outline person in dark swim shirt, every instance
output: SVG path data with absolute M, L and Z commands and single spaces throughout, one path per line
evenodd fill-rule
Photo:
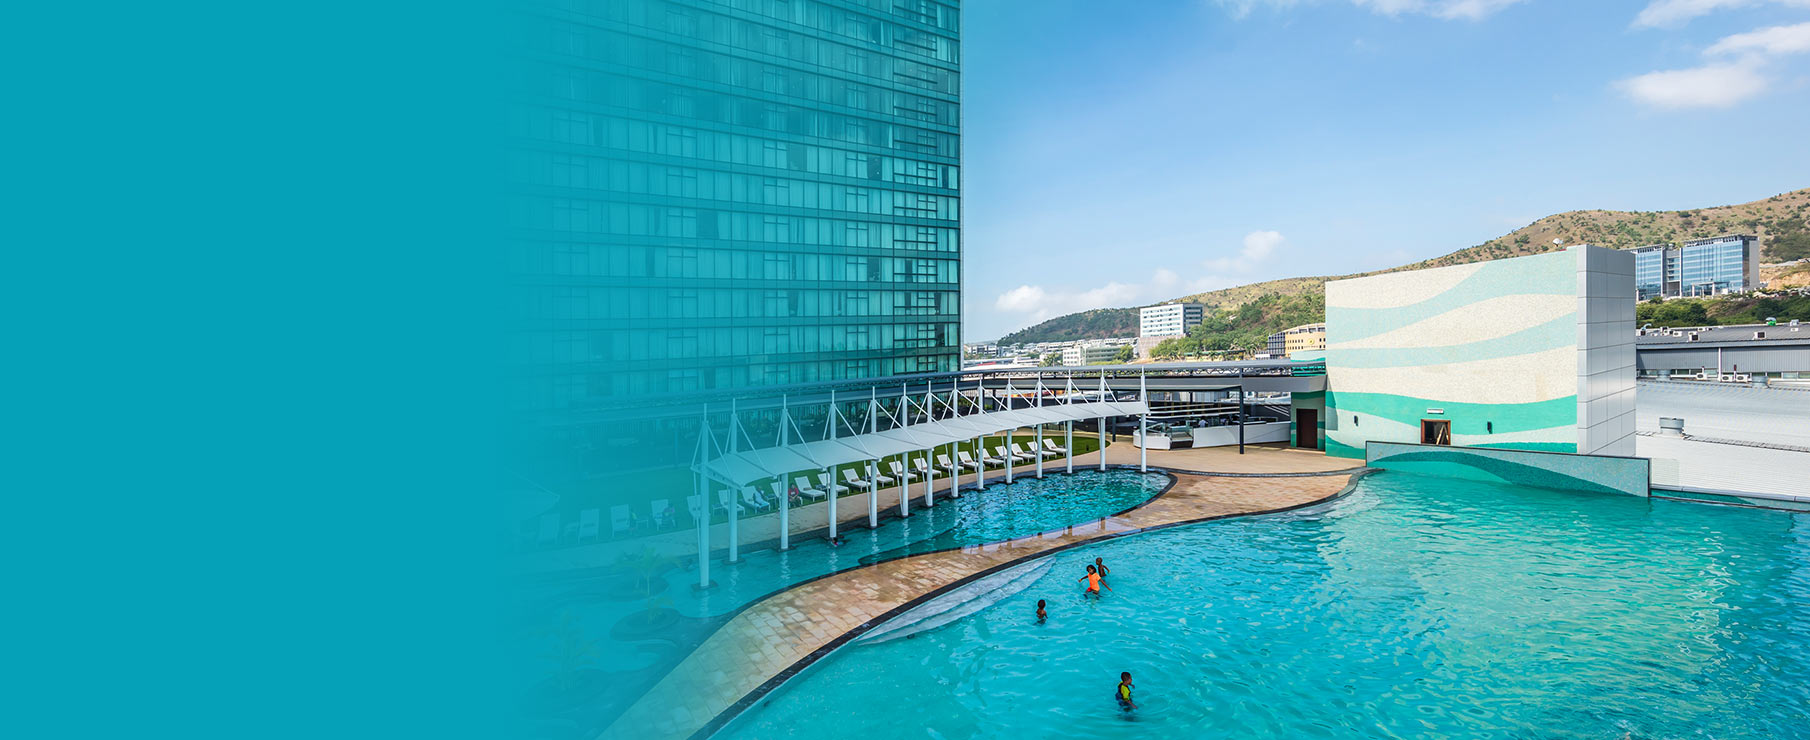
M 1128 672 L 1122 672 L 1120 681 L 1115 691 L 1115 698 L 1120 708 L 1127 711 L 1137 709 L 1132 699 L 1132 675 Z
M 1038 623 L 1043 623 L 1047 618 L 1046 604 L 1044 600 L 1040 599 L 1037 603 L 1036 610 L 1036 615 Z

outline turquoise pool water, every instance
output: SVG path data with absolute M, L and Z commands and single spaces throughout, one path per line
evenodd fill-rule
M 1175 737 L 1300 738 L 1325 737 L 1810 738 L 1810 515 L 1596 494 L 1565 493 L 1391 472 L 1370 476 L 1347 498 L 1312 509 L 1162 530 L 1077 548 L 1025 565 L 1024 590 L 961 595 L 989 606 L 908 636 L 851 643 L 779 688 L 719 733 L 720 738 L 828 737 L 905 738 Z M 1084 601 L 1075 580 L 1096 556 L 1114 568 L 1104 600 Z M 1122 713 L 1109 696 L 1121 671 L 1133 672 L 1139 710 Z M 1049 622 L 1037 625 L 1032 612 L 1038 598 L 1049 600 Z
M 771 547 L 744 547 L 740 563 L 712 562 L 713 589 L 698 593 L 691 588 L 699 580 L 695 566 L 665 569 L 653 596 L 641 599 L 630 576 L 604 568 L 541 579 L 524 586 L 514 630 L 523 640 L 512 653 L 525 657 L 517 672 L 529 725 L 545 736 L 592 738 L 734 613 L 751 602 L 812 578 L 911 553 L 1008 540 L 1096 520 L 1144 503 L 1168 486 L 1168 475 L 1127 470 L 1081 470 L 1072 475 L 1049 473 L 1042 479 L 1022 475 L 1013 485 L 993 484 L 984 491 L 967 490 L 958 500 L 939 489 L 935 507 L 914 506 L 908 519 L 886 519 L 874 530 L 862 524 L 842 528 L 843 545 L 832 547 L 819 538 L 795 540 L 793 549 L 782 553 Z M 644 614 L 650 606 L 677 612 L 669 625 L 629 635 L 616 628 L 631 617 Z

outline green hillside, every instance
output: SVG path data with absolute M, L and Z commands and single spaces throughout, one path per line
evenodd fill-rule
M 1184 296 L 1166 302 L 1200 302 L 1217 313 L 1242 312 L 1242 307 L 1273 294 L 1278 300 L 1298 296 L 1316 296 L 1322 317 L 1324 284 L 1328 280 L 1476 262 L 1548 252 L 1581 243 L 1620 248 L 1709 237 L 1729 233 L 1750 233 L 1758 235 L 1764 263 L 1810 258 L 1810 188 L 1744 204 L 1677 211 L 1626 212 L 1597 210 L 1575 211 L 1549 216 L 1488 242 L 1424 261 L 1385 270 L 1349 275 L 1286 278 Z M 1002 338 L 1001 343 L 1056 341 L 1135 335 L 1137 327 L 1137 308 L 1107 308 L 1056 317 Z M 1247 321 L 1221 316 L 1228 322 L 1221 332 L 1245 338 L 1276 323 L 1267 319 Z M 1265 314 L 1268 309 L 1260 309 L 1251 315 Z

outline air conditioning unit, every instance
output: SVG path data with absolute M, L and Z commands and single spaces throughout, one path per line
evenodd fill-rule
M 1688 341 L 1694 342 L 1699 341 L 1700 335 L 1696 332 L 1692 332 L 1688 334 Z
M 1761 340 L 1766 338 L 1766 331 L 1754 331 L 1753 339 L 1757 340 Z

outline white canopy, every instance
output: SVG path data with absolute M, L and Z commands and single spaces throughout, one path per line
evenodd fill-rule
M 1144 401 L 1089 401 L 1047 405 L 955 417 L 901 427 L 879 432 L 740 452 L 722 456 L 693 469 L 728 485 L 739 486 L 790 472 L 807 471 L 923 450 L 1030 425 L 1147 414 L 1150 410 Z

